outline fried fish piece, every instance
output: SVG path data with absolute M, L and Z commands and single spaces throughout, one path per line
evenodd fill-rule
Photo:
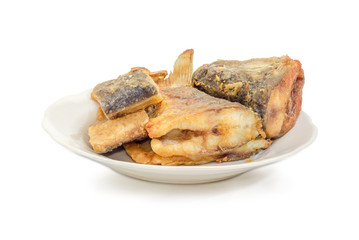
M 97 117 L 96 119 L 96 123 L 102 122 L 103 121 L 108 120 L 104 114 L 101 108 L 102 107 L 99 107 L 96 113 Z
M 169 73 L 165 70 L 160 70 L 162 71 L 150 72 L 150 74 L 149 74 L 155 83 L 160 82 L 161 82 L 165 79 L 168 74 Z
M 154 152 L 151 148 L 150 140 L 149 139 L 141 143 L 135 142 L 124 144 L 124 147 L 127 153 L 135 162 L 143 164 L 164 165 L 168 166 L 187 165 L 198 165 L 216 161 L 218 162 L 229 161 L 244 159 L 252 155 L 261 149 L 266 148 L 270 145 L 270 141 L 264 139 L 252 140 L 245 144 L 240 147 L 233 149 L 229 152 L 211 155 L 189 156 L 176 156 L 164 157 L 159 155 Z
M 145 125 L 149 119 L 147 113 L 143 110 L 115 119 L 109 120 L 105 118 L 100 108 L 97 112 L 97 120 L 95 124 L 89 127 L 88 132 L 91 141 L 89 141 L 93 148 L 94 152 L 99 153 L 105 153 L 111 151 L 116 148 L 120 146 L 124 143 L 136 140 L 141 140 L 147 138 L 147 133 L 145 129 Z
M 151 148 L 150 140 L 148 139 L 141 143 L 137 142 L 133 142 L 124 144 L 124 148 L 129 156 L 136 162 L 141 164 L 164 165 L 170 166 L 179 165 L 198 165 L 207 163 L 218 159 L 218 157 L 212 156 L 193 156 L 189 157 L 183 156 L 179 156 L 163 157 L 155 153 Z
M 261 138 L 265 136 L 261 128 L 261 122 L 254 112 L 238 103 L 225 100 L 213 97 L 192 87 L 182 86 L 183 87 L 167 88 L 161 89 L 161 93 L 164 99 L 159 106 L 156 117 L 149 120 L 145 127 L 150 138 L 153 138 L 151 142 L 151 146 L 154 152 L 162 157 L 179 156 L 209 155 L 218 154 L 241 146 L 248 142 L 257 138 Z
M 151 105 L 159 103 L 162 99 L 159 93 L 159 89 L 153 80 L 148 69 L 144 68 L 132 68 L 130 72 L 120 76 L 116 79 L 104 82 L 97 85 L 93 90 L 91 97 L 99 103 L 105 115 L 108 119 L 114 119 L 121 116 L 141 110 L 142 110 Z
M 237 61 L 219 60 L 207 65 L 203 65 L 194 72 L 192 78 L 193 86 L 213 96 L 237 102 L 251 108 L 260 115 L 263 121 L 263 127 L 268 137 L 273 138 L 277 138 L 283 135 L 293 127 L 301 110 L 302 96 L 302 90 L 304 82 L 304 73 L 301 64 L 298 60 L 294 60 L 287 56 L 282 57 L 262 58 L 253 59 L 245 61 Z
M 168 78 L 164 79 L 156 78 L 155 83 L 161 88 L 175 87 L 182 86 L 189 86 L 191 85 L 191 81 L 193 69 L 193 58 L 194 50 L 192 49 L 187 49 L 179 55 L 175 62 L 173 70 L 170 74 Z
M 240 104 L 217 98 L 208 95 L 190 86 L 191 85 L 192 73 L 193 50 L 189 49 L 180 54 L 175 63 L 173 73 L 171 73 L 168 79 L 158 83 L 163 99 L 158 108 L 156 113 L 156 117 L 150 119 L 145 127 L 151 139 L 151 148 L 158 155 L 162 157 L 182 156 L 194 158 L 201 156 L 208 156 L 222 154 L 243 145 L 252 140 L 266 137 L 261 128 L 261 123 L 259 118 L 249 109 Z

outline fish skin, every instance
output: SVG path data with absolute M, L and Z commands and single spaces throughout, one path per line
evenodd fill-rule
M 99 84 L 93 89 L 92 96 L 100 105 L 103 112 L 108 119 L 113 119 L 145 108 L 151 105 L 159 103 L 162 99 L 159 93 L 159 89 L 151 77 L 149 70 L 142 68 L 134 68 L 128 73 L 120 76 L 116 79 L 107 81 Z
M 196 88 L 212 96 L 221 98 L 240 103 L 252 109 L 259 114 L 262 119 L 264 128 L 268 137 L 275 138 L 282 136 L 293 127 L 301 109 L 302 95 L 302 90 L 304 82 L 304 73 L 301 64 L 298 60 L 294 60 L 287 56 L 282 57 L 262 58 L 251 59 L 246 61 L 228 60 L 220 60 L 200 67 L 192 74 L 192 85 Z

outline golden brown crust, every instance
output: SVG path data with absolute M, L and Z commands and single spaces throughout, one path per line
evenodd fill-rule
M 162 99 L 159 93 L 159 89 L 153 80 L 148 69 L 141 67 L 137 67 L 131 69 L 127 74 L 121 75 L 116 79 L 103 82 L 95 86 L 91 94 L 92 99 L 93 99 L 99 103 L 105 115 L 108 119 L 114 119 L 124 115 L 142 110 L 151 105 L 159 103 Z
M 143 139 L 147 137 L 147 133 L 144 127 L 148 121 L 148 117 L 145 111 L 142 110 L 135 113 L 130 114 L 113 120 L 103 120 L 103 116 L 101 116 L 101 112 L 98 110 L 98 119 L 99 121 L 95 124 L 89 127 L 88 133 L 90 137 L 90 144 L 92 145 L 94 152 L 99 153 L 103 153 L 111 151 L 116 148 L 120 146 L 124 143 L 139 139 Z
M 262 132 L 260 119 L 249 109 L 238 103 L 212 97 L 194 88 L 193 87 L 181 87 L 160 89 L 164 100 L 159 107 L 156 118 L 151 118 L 145 126 L 150 138 L 152 138 L 151 145 L 154 152 L 164 157 L 180 155 L 193 156 L 215 154 L 238 147 L 258 137 L 265 136 Z
M 150 70 L 144 67 L 132 67 L 130 71 L 128 72 L 130 73 L 132 72 L 133 73 L 137 71 L 141 71 L 147 74 L 148 75 L 150 75 L 151 71 L 150 73 Z M 121 76 L 122 75 L 118 76 L 121 77 Z
M 143 164 L 160 165 L 172 166 L 183 165 L 199 165 L 215 161 L 219 163 L 223 162 L 239 160 L 244 159 L 251 156 L 257 152 L 261 149 L 267 148 L 271 143 L 271 142 L 263 139 L 251 141 L 244 145 L 240 147 L 228 152 L 224 152 L 220 154 L 207 155 L 203 156 L 176 156 L 164 157 L 157 154 L 151 149 L 150 140 L 138 143 L 139 142 L 133 142 L 124 144 L 124 147 L 127 153 L 135 162 Z
M 151 72 L 150 75 L 152 79 L 153 79 L 156 84 L 163 81 L 168 74 L 169 73 L 165 70 L 160 70 L 162 71 Z
M 179 165 L 195 165 L 204 164 L 216 160 L 217 158 L 213 156 L 199 157 L 195 162 L 194 160 L 184 156 L 163 157 L 159 155 L 152 151 L 149 139 L 144 142 L 140 143 L 133 142 L 125 144 L 124 147 L 127 153 L 135 162 L 143 164 L 160 165 L 172 166 Z
M 299 61 L 294 60 L 287 56 L 282 57 L 262 58 L 251 59 L 246 61 L 226 60 L 220 60 L 201 67 L 196 70 L 193 75 L 193 86 L 213 96 L 222 98 L 241 103 L 259 114 L 263 121 L 263 126 L 268 137 L 273 138 L 280 137 L 293 127 L 295 123 L 301 108 L 302 90 L 304 82 L 304 74 Z
M 96 123 L 102 122 L 103 121 L 108 120 L 104 114 L 101 108 L 102 107 L 99 107 L 96 113 L 97 117 L 96 119 Z
M 279 85 L 273 89 L 267 105 L 267 110 L 263 120 L 266 133 L 269 138 L 277 138 L 283 135 L 291 129 L 294 125 L 296 121 L 301 110 L 302 96 L 302 90 L 304 83 L 304 73 L 301 67 L 301 63 L 297 60 L 295 61 L 289 58 L 288 58 L 283 62 L 283 66 L 288 68 Z
M 303 69 L 301 69 L 295 82 L 292 90 L 291 95 L 290 101 L 288 101 L 287 108 L 286 113 L 287 111 L 287 117 L 284 122 L 282 128 L 281 135 L 285 134 L 288 131 L 292 128 L 293 128 L 299 115 L 301 111 L 302 101 L 302 90 L 304 85 L 305 79 Z
M 150 144 L 150 140 L 146 140 L 146 141 L 142 143 L 132 142 L 124 144 L 124 148 L 129 156 L 133 159 L 132 160 L 138 163 L 145 164 L 154 164 L 152 160 L 155 154 L 151 149 Z
M 90 96 L 102 106 L 98 109 L 96 123 L 89 128 L 90 143 L 96 153 L 105 153 L 123 144 L 126 151 L 135 162 L 145 164 L 170 165 L 198 165 L 215 161 L 222 162 L 244 159 L 269 146 L 271 141 L 264 139 L 266 135 L 263 130 L 259 117 L 250 109 L 238 103 L 212 97 L 190 86 L 192 73 L 193 50 L 189 49 L 183 52 L 177 59 L 173 71 L 166 80 L 167 71 L 150 72 L 148 69 L 140 67 L 132 68 L 128 74 L 120 76 L 117 80 L 124 78 L 123 82 L 114 84 L 110 83 L 97 90 L 102 90 L 107 94 L 115 93 L 115 97 L 127 95 L 129 101 L 122 103 L 116 103 L 115 108 L 104 108 L 108 111 L 102 110 L 104 99 L 107 103 L 114 102 L 111 98 L 105 99 L 104 94 L 94 91 Z M 285 96 L 284 91 L 295 85 L 292 95 L 301 91 L 300 83 L 291 83 L 292 76 L 288 72 L 283 81 L 272 90 L 282 100 Z M 251 88 L 247 83 L 232 83 L 227 84 L 219 83 L 219 89 L 224 92 L 238 93 L 242 87 Z M 124 83 L 129 91 L 139 87 L 143 89 L 150 87 L 155 89 L 158 93 L 144 96 L 141 90 L 137 90 L 133 93 L 128 95 L 126 91 L 116 92 Z M 299 98 L 292 97 L 293 102 L 286 102 L 285 108 L 287 114 L 296 110 L 293 106 L 299 103 Z M 275 98 L 269 102 L 272 110 L 276 112 L 278 103 Z M 285 127 L 290 127 L 290 119 L 285 119 L 280 131 Z M 269 126 L 278 124 L 277 120 L 273 120 L 268 116 Z M 141 140 L 149 136 L 153 138 L 140 143 L 132 141 Z M 136 96 L 144 97 L 137 101 Z M 215 81 L 220 81 L 217 76 Z M 196 80 L 192 83 L 196 86 Z M 282 111 L 282 104 L 279 110 Z
M 146 126 L 146 130 L 148 131 L 150 138 L 155 138 L 160 137 L 170 131 L 163 129 L 167 124 L 169 126 L 173 123 L 183 121 L 193 121 L 193 118 L 207 111 L 218 111 L 227 108 L 235 108 L 244 111 L 251 111 L 238 103 L 231 102 L 221 99 L 212 97 L 192 87 L 178 87 L 176 88 L 166 88 L 161 90 L 164 101 L 160 105 L 157 113 L 158 117 L 150 119 Z M 199 121 L 198 125 L 202 124 Z
M 182 86 L 189 86 L 191 85 L 191 81 L 193 69 L 193 56 L 194 52 L 193 49 L 188 49 L 179 55 L 175 62 L 173 72 L 171 72 L 168 78 L 162 81 L 161 82 L 159 78 L 156 82 L 160 89 L 161 88 L 175 87 Z

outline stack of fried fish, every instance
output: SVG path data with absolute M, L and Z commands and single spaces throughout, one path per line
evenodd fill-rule
M 128 73 L 120 76 L 116 79 L 98 84 L 93 90 L 91 97 L 101 105 L 97 112 L 97 120 L 89 129 L 90 143 L 96 153 L 105 153 L 123 145 L 128 155 L 136 162 L 144 164 L 175 165 L 196 165 L 215 161 L 219 162 L 245 159 L 261 150 L 269 147 L 272 139 L 282 136 L 294 126 L 301 108 L 302 92 L 304 77 L 300 62 L 292 59 L 287 56 L 279 57 L 256 59 L 245 61 L 219 61 L 199 67 L 193 74 L 193 49 L 183 52 L 176 60 L 173 71 L 167 76 L 167 71 L 152 72 L 145 68 L 134 68 Z

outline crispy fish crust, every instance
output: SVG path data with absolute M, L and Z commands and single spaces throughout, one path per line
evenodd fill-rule
M 185 86 L 189 86 L 191 85 L 191 81 L 193 69 L 193 58 L 194 50 L 192 49 L 187 49 L 179 55 L 175 62 L 173 70 L 170 74 L 168 78 L 164 79 L 158 78 L 154 79 L 159 88 L 165 88 L 174 87 Z
M 126 151 L 135 162 L 146 164 L 175 165 L 197 165 L 215 161 L 219 162 L 237 160 L 247 158 L 260 150 L 268 147 L 272 142 L 265 139 L 266 135 L 263 130 L 260 118 L 250 109 L 236 102 L 232 102 L 222 99 L 213 97 L 192 87 L 192 73 L 193 49 L 185 50 L 177 59 L 173 71 L 166 80 L 167 71 L 151 72 L 144 68 L 133 68 L 130 73 L 120 76 L 118 80 L 109 81 L 101 86 L 95 88 L 91 97 L 99 103 L 101 107 L 97 112 L 96 124 L 89 128 L 90 142 L 95 152 L 102 153 L 107 152 L 123 144 Z M 132 142 L 148 136 L 152 138 L 140 143 Z M 153 84 L 156 91 L 148 94 L 147 90 L 153 89 Z M 154 102 L 152 97 L 161 97 Z M 127 114 L 138 109 L 142 109 L 134 113 Z M 136 102 L 137 97 L 143 99 Z
M 124 147 L 127 153 L 135 162 L 143 164 L 160 165 L 174 166 L 177 165 L 198 165 L 207 163 L 215 160 L 219 157 L 209 156 L 203 157 L 195 156 L 191 158 L 184 156 L 179 156 L 163 157 L 155 153 L 151 148 L 150 140 L 147 140 L 141 143 L 133 142 L 125 144 L 124 143 Z
M 149 74 L 155 83 L 163 81 L 168 74 L 169 73 L 165 70 L 160 70 L 162 71 L 150 72 L 150 74 Z
M 130 72 L 120 76 L 116 79 L 104 82 L 97 85 L 93 90 L 91 97 L 99 103 L 105 116 L 109 119 L 114 119 L 121 116 L 141 110 L 142 110 L 151 105 L 159 103 L 162 99 L 159 93 L 158 87 L 155 83 L 150 75 L 150 71 L 145 68 L 132 68 Z M 161 72 L 152 76 L 156 77 L 161 77 L 165 73 Z
M 266 148 L 270 145 L 270 141 L 263 139 L 253 140 L 242 146 L 234 149 L 229 152 L 211 155 L 191 156 L 179 156 L 163 157 L 155 153 L 151 148 L 150 139 L 143 142 L 132 142 L 123 145 L 127 153 L 135 162 L 143 164 L 162 165 L 170 166 L 185 165 L 198 165 L 207 163 L 215 161 L 219 162 L 245 159 L 261 149 Z
M 147 113 L 143 110 L 112 120 L 109 120 L 105 118 L 101 110 L 97 110 L 97 120 L 95 124 L 89 127 L 88 133 L 90 137 L 90 144 L 92 145 L 94 152 L 99 153 L 105 153 L 111 151 L 116 148 L 127 142 L 144 139 L 147 137 L 147 133 L 144 127 L 149 119 Z
M 260 115 L 263 121 L 263 126 L 268 137 L 275 138 L 282 136 L 293 127 L 300 112 L 302 100 L 302 90 L 304 82 L 304 74 L 299 61 L 293 60 L 287 56 L 281 57 L 261 58 L 244 61 L 234 61 L 220 60 L 207 65 L 202 66 L 195 71 L 192 77 L 193 86 L 213 96 L 235 101 L 251 108 Z
M 159 107 L 156 117 L 149 120 L 145 127 L 151 139 L 151 146 L 154 152 L 161 156 L 166 157 L 178 155 L 183 155 L 187 156 L 217 154 L 240 146 L 250 141 L 262 136 L 260 119 L 249 109 L 238 103 L 228 101 L 210 96 L 194 88 L 184 87 L 169 88 L 161 89 L 161 93 L 164 99 Z
M 99 107 L 96 113 L 97 117 L 96 119 L 96 123 L 102 122 L 103 121 L 108 120 L 104 114 L 101 108 L 102 107 Z

